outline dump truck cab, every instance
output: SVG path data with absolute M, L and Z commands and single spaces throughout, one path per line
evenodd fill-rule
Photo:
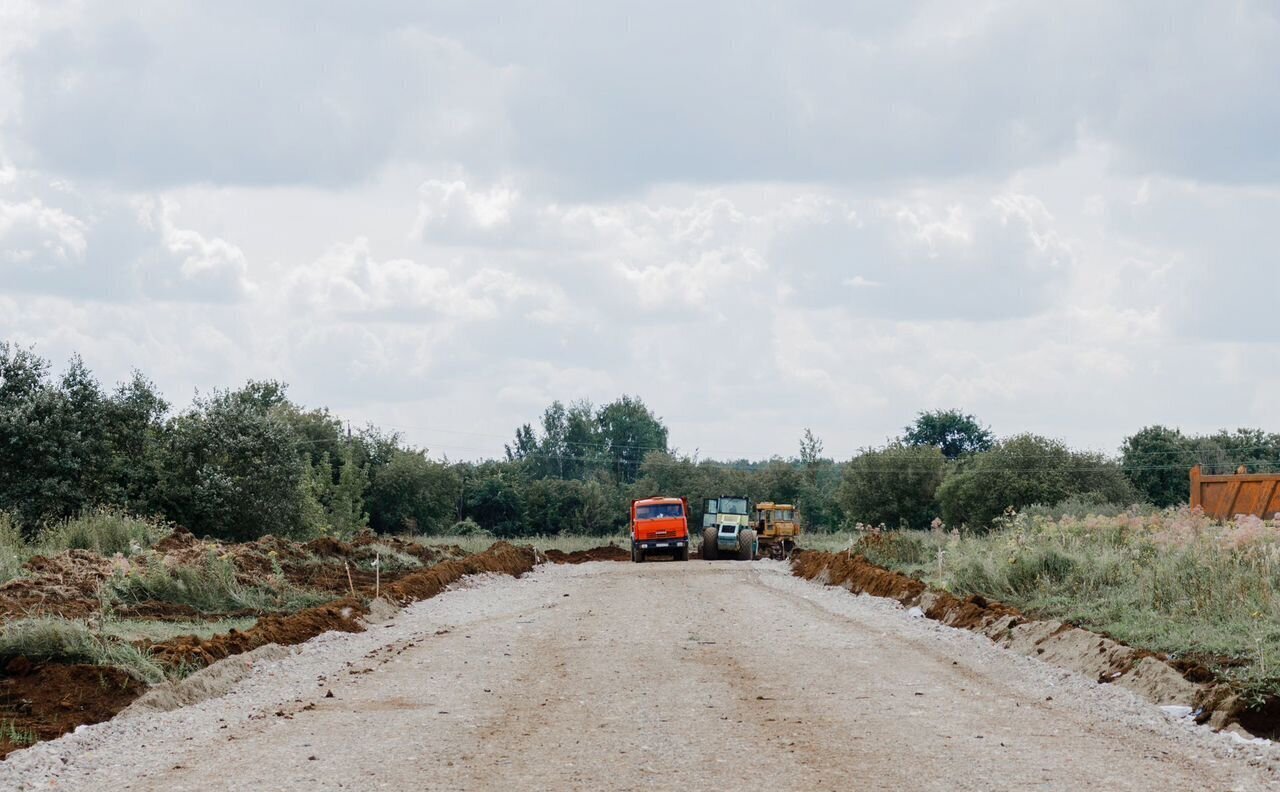
M 752 522 L 756 528 L 758 541 L 761 553 L 777 558 L 786 558 L 795 547 L 796 542 L 802 531 L 799 516 L 793 504 L 763 502 L 756 504 Z
M 666 497 L 654 497 L 631 501 L 630 520 L 633 562 L 643 562 L 649 554 L 668 555 L 675 560 L 689 560 L 688 504 L 684 498 Z
M 702 556 L 707 559 L 715 559 L 721 556 L 746 560 L 754 558 L 757 550 L 756 537 L 750 521 L 750 507 L 748 499 L 742 496 L 725 495 L 718 498 L 709 498 L 704 501 L 703 518 L 703 535 Z

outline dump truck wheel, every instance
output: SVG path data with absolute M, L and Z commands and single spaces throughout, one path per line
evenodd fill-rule
M 755 550 L 756 534 L 754 530 L 750 529 L 745 529 L 739 532 L 739 547 L 737 556 L 739 560 L 751 561 L 754 557 Z
M 690 548 L 687 543 L 685 546 L 676 552 L 673 556 L 673 560 L 680 561 L 688 561 L 690 556 Z
M 717 537 L 717 530 L 714 526 L 710 526 L 704 529 L 702 545 L 702 558 L 706 560 L 715 560 L 718 558 Z
M 644 559 L 644 555 L 642 550 L 635 546 L 632 546 L 632 561 L 635 563 L 642 563 Z

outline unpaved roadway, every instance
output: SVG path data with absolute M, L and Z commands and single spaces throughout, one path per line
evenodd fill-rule
M 282 660 L 260 662 L 231 694 L 172 712 L 122 718 L 13 755 L 0 768 L 0 788 L 149 790 L 492 789 L 797 789 L 801 790 L 992 789 L 1277 789 L 1267 749 L 1233 748 L 1228 738 L 1171 721 L 1149 703 L 991 645 L 985 638 L 911 617 L 894 604 L 794 579 L 781 563 L 695 562 L 545 566 L 523 579 L 491 578 L 414 606 L 364 633 L 324 635 Z

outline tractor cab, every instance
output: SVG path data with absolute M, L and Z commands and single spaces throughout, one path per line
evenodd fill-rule
M 703 541 L 702 554 L 704 558 L 714 559 L 722 556 L 744 560 L 754 559 L 756 552 L 756 536 L 750 521 L 750 506 L 747 498 L 740 496 L 722 496 L 705 500 L 703 512 Z
M 752 517 L 752 523 L 756 529 L 761 552 L 775 558 L 786 558 L 794 548 L 797 540 L 802 532 L 799 516 L 793 504 L 762 502 L 757 504 Z

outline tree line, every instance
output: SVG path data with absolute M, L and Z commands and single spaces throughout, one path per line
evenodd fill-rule
M 551 403 L 537 422 L 518 426 L 501 459 L 456 462 L 434 460 L 396 434 L 370 425 L 353 430 L 326 409 L 308 409 L 291 401 L 282 382 L 255 381 L 233 390 L 213 390 L 177 411 L 141 372 L 107 391 L 77 357 L 57 376 L 34 351 L 0 341 L 0 507 L 29 533 L 92 509 L 108 507 L 167 520 L 200 535 L 236 541 L 272 534 L 297 538 L 350 535 L 366 526 L 377 532 L 437 533 L 483 531 L 505 537 L 563 533 L 608 534 L 624 529 L 629 499 L 662 493 L 688 496 L 697 522 L 702 498 L 731 494 L 797 504 L 811 529 L 824 530 L 860 523 L 923 527 L 939 516 L 951 525 L 987 526 L 1007 509 L 1078 499 L 1111 505 L 1145 501 L 1164 506 L 1187 499 L 1186 471 L 1196 461 L 1217 468 L 1280 469 L 1280 436 L 1252 429 L 1193 437 L 1165 427 L 1147 427 L 1126 440 L 1118 458 L 1073 450 L 1058 441 L 1026 434 L 999 440 L 973 417 L 957 411 L 922 412 L 897 440 L 840 462 L 824 454 L 821 439 L 806 429 L 795 455 L 764 460 L 699 460 L 670 447 L 668 428 L 639 398 L 625 395 L 600 407 L 585 401 Z

